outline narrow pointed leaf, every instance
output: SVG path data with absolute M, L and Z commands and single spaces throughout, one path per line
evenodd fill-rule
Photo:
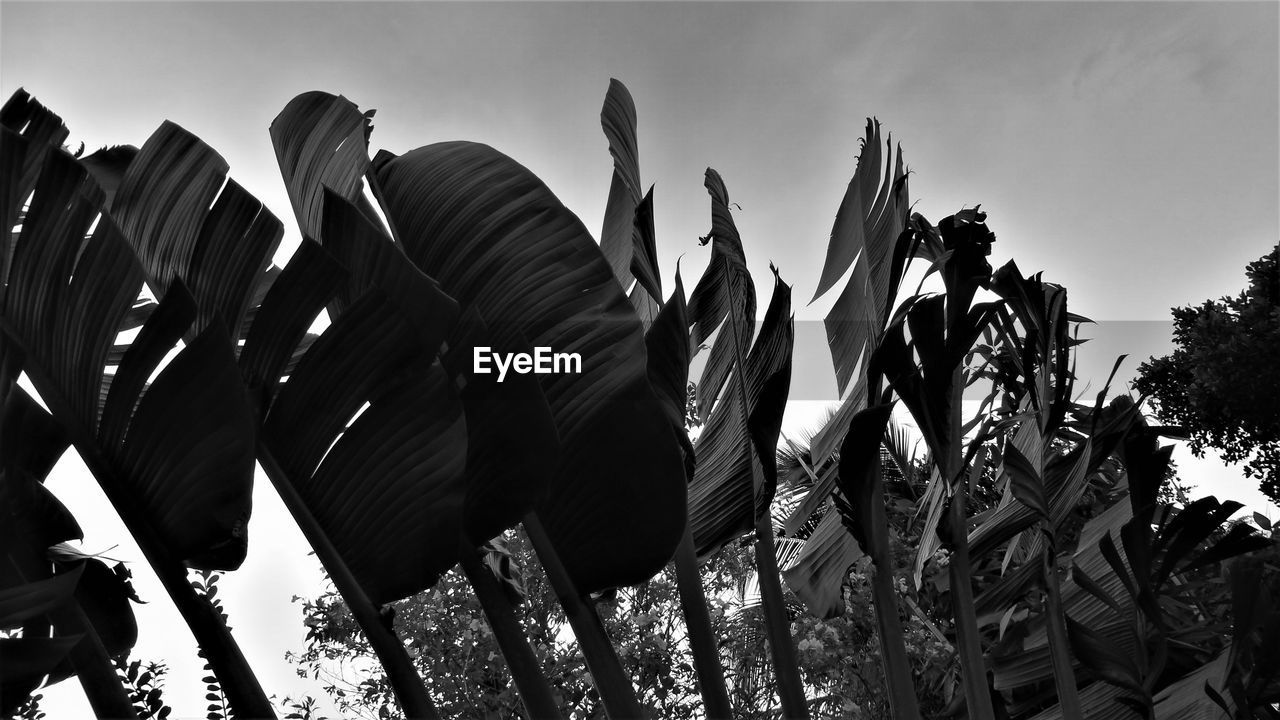
M 600 242 L 601 250 L 614 272 L 621 286 L 625 289 L 631 285 L 633 260 L 635 252 L 636 211 L 641 199 L 641 191 L 636 130 L 636 109 L 629 91 L 619 80 L 611 79 L 601 112 L 601 124 L 607 138 L 614 165 Z
M 650 384 L 659 397 L 671 426 L 683 433 L 687 395 L 688 369 L 690 358 L 690 347 L 688 339 L 686 307 L 682 279 L 677 268 L 674 291 L 647 332 L 645 338 L 648 360 L 647 373 Z
M 746 327 L 753 327 L 756 305 L 754 287 L 747 269 L 741 239 L 729 209 L 729 198 L 723 180 L 715 170 L 707 168 L 704 183 L 711 197 L 712 221 L 711 231 L 705 241 L 712 244 L 712 253 L 706 271 L 695 286 L 688 303 L 688 318 L 693 330 L 693 343 L 696 347 L 706 341 L 730 314 L 729 306 L 732 301 L 742 308 L 740 316 Z M 749 336 L 742 340 L 744 354 L 750 341 Z
M 633 239 L 634 249 L 630 270 L 636 279 L 638 288 L 643 289 L 651 299 L 660 299 L 662 295 L 661 275 L 657 257 L 656 236 L 653 203 L 653 187 L 651 186 L 636 208 Z

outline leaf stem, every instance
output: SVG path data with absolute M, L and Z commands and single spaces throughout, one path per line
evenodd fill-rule
M 731 709 L 722 665 L 695 554 L 690 525 L 686 523 L 684 535 L 674 557 L 678 591 L 701 694 L 704 704 L 706 720 L 731 720 Z
M 541 720 L 555 720 L 563 717 L 548 681 L 542 673 L 541 666 L 516 618 L 515 610 L 493 576 L 483 564 L 476 548 L 463 546 L 460 553 L 462 569 L 473 588 L 493 631 L 495 639 L 506 661 L 529 716 Z
M 536 553 L 561 604 L 584 656 L 589 671 L 610 720 L 642 720 L 645 716 L 637 698 L 634 687 L 622 666 L 615 649 L 609 639 L 594 607 L 584 599 L 561 562 L 536 512 L 530 512 L 524 516 L 523 524 Z

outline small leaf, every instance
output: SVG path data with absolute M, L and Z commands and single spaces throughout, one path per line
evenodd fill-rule
M 1067 616 L 1068 635 L 1073 653 L 1091 670 L 1108 682 L 1133 691 L 1144 697 L 1147 697 L 1139 672 L 1132 658 L 1125 654 L 1115 642 Z
M 1048 505 L 1045 497 L 1043 481 L 1038 470 L 1015 444 L 1009 443 L 1006 448 L 1004 457 L 1006 469 L 1010 479 L 1010 490 L 1016 499 L 1031 508 L 1042 519 L 1048 519 Z
M 1260 528 L 1267 531 L 1271 531 L 1272 527 L 1272 523 L 1271 520 L 1259 512 L 1254 512 L 1253 515 L 1254 520 Z

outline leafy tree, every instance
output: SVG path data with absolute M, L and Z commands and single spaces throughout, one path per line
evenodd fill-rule
M 1260 480 L 1260 491 L 1280 504 L 1280 372 L 1275 359 L 1280 356 L 1280 270 L 1276 248 L 1247 267 L 1248 288 L 1236 296 L 1173 309 L 1175 352 L 1141 364 L 1136 388 L 1151 397 L 1160 420 L 1185 427 L 1193 451 L 1200 457 L 1207 446 L 1219 450 L 1230 463 L 1245 461 L 1244 473 Z
M 422 676 L 432 678 L 432 692 L 442 713 L 460 717 L 497 718 L 526 717 L 481 606 L 460 571 L 448 572 L 433 589 L 393 604 L 394 619 Z M 788 619 L 811 712 L 817 717 L 878 718 L 888 714 L 868 560 L 850 567 L 841 590 L 841 614 L 825 619 L 807 612 L 798 598 L 787 593 Z M 673 566 L 645 583 L 601 595 L 596 604 L 606 630 L 650 718 L 703 718 L 704 714 L 683 622 Z M 726 676 L 733 718 L 773 718 L 779 710 L 770 667 L 764 617 L 750 541 L 738 541 L 724 546 L 700 568 Z M 511 595 L 520 597 L 517 612 L 565 718 L 604 718 L 604 710 L 580 655 L 574 651 L 564 615 L 523 533 L 516 530 L 488 551 L 488 566 Z M 391 689 L 383 677 L 368 672 L 376 659 L 339 594 L 331 588 L 313 598 L 299 598 L 308 635 L 303 651 L 290 655 L 301 676 L 319 680 L 344 716 L 377 719 L 397 716 Z M 922 708 L 931 716 L 942 712 L 954 693 L 957 669 L 953 649 L 942 633 L 949 610 L 932 583 L 919 593 L 909 592 L 905 580 L 921 530 L 898 473 L 887 473 L 899 501 L 889 507 L 892 551 L 904 613 L 905 638 Z M 914 615 L 910 604 L 926 607 Z
M 457 717 L 524 718 L 524 710 L 488 620 L 462 572 L 455 570 L 445 574 L 433 588 L 389 606 L 422 676 L 432 678 L 432 692 L 443 714 Z M 643 709 L 655 718 L 697 718 L 701 701 L 687 648 L 673 571 L 669 568 L 644 584 L 615 590 L 598 598 L 595 606 L 629 676 L 634 679 Z M 513 530 L 487 550 L 487 565 L 503 582 L 504 592 L 518 599 L 517 616 L 565 718 L 604 718 L 604 707 L 581 655 L 575 649 L 565 615 L 549 582 L 539 569 L 530 543 L 525 533 Z M 319 679 L 344 716 L 382 719 L 395 711 L 394 698 L 384 678 L 364 672 L 376 660 L 340 595 L 331 589 L 312 599 L 300 598 L 308 630 L 305 650 L 290 657 L 299 664 L 299 675 Z M 705 578 L 717 635 L 726 638 L 733 585 L 751 561 L 744 551 L 723 559 Z

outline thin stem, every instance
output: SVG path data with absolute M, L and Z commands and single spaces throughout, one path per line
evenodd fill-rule
M 323 565 L 360 626 L 383 667 L 401 708 L 410 720 L 435 720 L 440 718 L 424 684 L 404 646 L 391 627 L 387 625 L 376 607 L 308 508 L 285 471 L 271 452 L 269 440 L 260 433 L 258 460 Z
M 790 632 L 790 623 L 787 617 L 776 559 L 772 525 L 768 513 L 763 513 L 756 523 L 755 557 L 770 649 L 778 685 L 778 691 L 785 720 L 807 720 L 809 716 L 795 649 Z
M 1046 592 L 1047 636 L 1056 688 L 1063 717 L 1083 717 L 1082 709 L 1072 663 L 1056 559 L 1056 545 L 1050 520 L 1043 521 L 1046 538 L 1041 547 L 1042 569 Z
M 593 605 L 585 601 L 560 560 L 536 512 L 530 512 L 524 516 L 524 526 L 527 534 L 570 623 L 608 717 L 612 720 L 641 720 L 645 717 L 630 679 L 623 668 Z
M 686 523 L 684 534 L 675 556 L 675 565 L 678 590 L 689 642 L 693 655 L 694 667 L 697 674 L 707 720 L 731 720 L 731 707 L 726 688 L 724 673 L 695 554 L 690 526 Z
M 531 647 L 517 619 L 515 610 L 491 573 L 484 567 L 477 549 L 463 546 L 460 553 L 462 569 L 474 589 L 514 680 L 523 703 L 531 718 L 542 720 L 560 719 L 562 715 L 551 688 Z
M 967 484 L 961 472 L 963 462 L 961 429 L 963 425 L 961 414 L 963 390 L 966 384 L 963 369 L 959 365 L 953 370 L 950 432 L 948 452 L 942 459 L 946 464 L 941 475 L 950 485 L 953 491 L 948 517 L 953 543 L 952 555 L 949 565 L 949 574 L 958 650 L 966 699 L 968 716 L 972 718 L 993 718 L 994 712 L 987 681 L 981 638 L 976 619 L 976 605 L 974 600 L 967 528 Z
M 905 637 L 899 613 L 891 561 L 886 544 L 880 544 L 873 559 L 872 589 L 886 681 L 893 716 L 899 720 L 919 720 L 920 714 L 911 668 L 905 646 Z M 883 485 L 880 466 L 877 462 L 873 469 L 875 490 L 871 495 L 874 500 L 881 501 Z M 869 529 L 887 538 L 887 518 L 885 526 Z M 872 517 L 886 517 L 874 513 Z
M 763 608 L 765 613 L 766 628 L 784 720 L 808 720 L 808 711 L 782 592 L 773 539 L 773 530 L 767 508 L 755 519 L 756 531 L 755 555 Z M 740 321 L 739 309 L 733 299 L 730 264 L 726 256 L 724 262 L 724 280 L 729 298 L 729 322 L 735 356 L 736 369 L 734 373 L 742 414 L 745 447 L 752 472 L 752 513 L 757 512 L 764 486 L 763 473 L 751 435 L 750 420 L 752 409 L 745 383 L 746 368 L 742 353 L 743 345 L 739 327 Z

